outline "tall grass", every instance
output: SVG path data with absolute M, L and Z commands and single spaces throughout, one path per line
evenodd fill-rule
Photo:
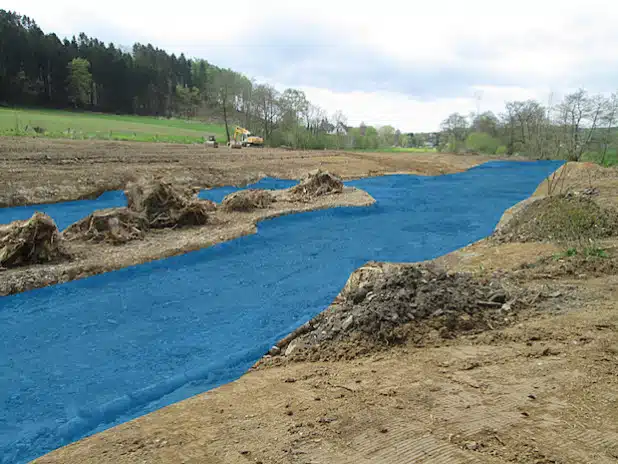
M 588 161 L 596 163 L 606 167 L 614 166 L 618 165 L 618 153 L 616 148 L 610 148 L 605 154 L 597 152 L 586 152 L 582 157 L 582 161 Z

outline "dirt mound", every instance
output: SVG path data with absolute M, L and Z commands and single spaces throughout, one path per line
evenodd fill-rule
M 442 338 L 450 338 L 461 332 L 477 332 L 504 325 L 509 314 L 525 303 L 528 294 L 524 289 L 508 290 L 498 281 L 476 277 L 471 274 L 445 272 L 429 264 L 387 268 L 366 274 L 370 277 L 359 284 L 349 287 L 343 299 L 284 339 L 270 353 L 274 355 L 282 353 L 294 360 L 348 358 L 382 347 L 403 342 L 411 337 L 420 341 L 427 338 L 431 333 Z
M 533 263 L 523 265 L 515 271 L 514 275 L 526 281 L 532 279 L 556 279 L 563 278 L 586 279 L 592 277 L 597 277 L 618 274 L 618 250 L 614 249 L 605 250 L 599 249 L 588 249 L 581 251 L 571 249 L 566 252 L 559 255 L 542 258 Z
M 494 233 L 493 239 L 501 243 L 511 242 L 551 241 L 559 243 L 580 242 L 618 235 L 618 214 L 614 209 L 600 207 L 592 198 L 594 191 L 547 197 L 530 203 L 513 215 L 510 221 Z
M 168 228 L 180 226 L 206 225 L 208 218 L 208 212 L 216 209 L 212 201 L 196 199 L 190 191 L 186 191 L 175 188 L 172 184 L 157 179 L 150 182 L 129 183 L 125 191 L 128 201 L 128 208 L 133 211 L 145 215 L 150 228 Z
M 309 173 L 306 178 L 302 180 L 299 184 L 291 188 L 289 191 L 292 196 L 301 197 L 313 197 L 342 192 L 344 186 L 342 180 L 335 175 L 328 172 L 318 169 Z
M 8 268 L 62 260 L 70 257 L 63 244 L 63 240 L 54 221 L 49 216 L 37 212 L 30 219 L 23 221 L 16 221 L 0 227 L 0 267 Z
M 68 227 L 63 233 L 64 238 L 70 241 L 75 240 L 98 242 L 104 242 L 114 244 L 122 244 L 134 240 L 143 239 L 149 227 L 149 223 L 145 216 L 126 208 L 113 208 L 93 212 L 93 213 Z
M 226 211 L 249 211 L 260 208 L 266 208 L 276 200 L 273 194 L 265 190 L 255 189 L 250 189 L 246 190 L 241 190 L 227 195 L 223 200 L 221 204 L 222 209 Z

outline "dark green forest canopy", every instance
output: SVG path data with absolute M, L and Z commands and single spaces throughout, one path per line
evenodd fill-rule
M 31 18 L 0 9 L 0 103 L 12 105 L 40 106 L 61 108 L 79 106 L 97 111 L 167 116 L 195 111 L 197 106 L 205 101 L 215 104 L 219 94 L 216 84 L 223 81 L 229 82 L 229 90 L 236 90 L 242 97 L 242 88 L 252 84 L 245 76 L 227 69 L 221 69 L 203 60 L 194 60 L 168 53 L 151 45 L 135 44 L 131 53 L 124 52 L 112 43 L 106 44 L 83 33 L 76 37 L 61 40 L 55 33 L 44 33 Z M 71 94 L 72 85 L 71 64 L 77 58 L 87 60 L 91 77 L 88 90 L 83 99 Z

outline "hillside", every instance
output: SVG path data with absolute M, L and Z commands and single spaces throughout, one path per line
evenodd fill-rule
M 218 124 L 207 124 L 197 121 L 170 118 L 160 118 L 148 116 L 118 115 L 87 112 L 78 112 L 55 110 L 46 110 L 14 109 L 0 108 L 0 135 L 9 136 L 44 136 L 54 138 L 115 140 L 151 142 L 188 143 L 201 143 L 206 135 L 215 135 L 220 142 L 224 142 L 226 138 L 224 125 Z

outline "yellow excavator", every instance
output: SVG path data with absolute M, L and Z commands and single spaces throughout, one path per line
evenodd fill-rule
M 253 135 L 247 129 L 237 126 L 236 127 L 233 136 L 233 142 L 230 142 L 230 146 L 241 147 L 264 147 L 264 139 L 261 137 Z

